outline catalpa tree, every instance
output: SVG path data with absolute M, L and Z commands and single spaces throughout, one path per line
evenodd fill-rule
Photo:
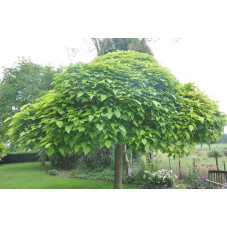
M 114 188 L 122 188 L 122 150 L 125 143 L 134 151 L 161 151 L 173 156 L 179 152 L 183 154 L 188 152 L 191 144 L 195 142 L 195 132 L 199 125 L 205 124 L 199 117 L 203 117 L 203 113 L 198 112 L 187 119 L 182 116 L 188 112 L 187 108 L 199 108 L 190 104 L 191 96 L 186 98 L 183 87 L 169 71 L 159 65 L 153 56 L 132 51 L 118 51 L 96 58 L 92 63 L 71 65 L 56 77 L 53 83 L 54 89 L 50 91 L 35 104 L 24 106 L 11 120 L 9 133 L 13 139 L 26 148 L 44 148 L 49 156 L 58 152 L 64 155 L 69 151 L 89 153 L 95 151 L 96 146 L 105 147 L 115 146 L 115 177 Z M 220 132 L 223 128 L 220 123 L 215 130 Z M 226 117 L 220 113 L 223 119 Z

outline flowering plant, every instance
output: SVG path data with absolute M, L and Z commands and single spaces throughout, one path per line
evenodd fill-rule
M 172 170 L 169 170 L 171 171 L 164 169 L 154 172 L 148 171 L 144 171 L 143 178 L 143 187 L 146 188 L 172 188 L 177 177 L 175 174 L 173 174 Z
M 208 187 L 207 186 L 207 184 L 202 180 L 208 178 L 208 170 L 212 170 L 214 167 L 213 165 L 209 165 L 201 164 L 199 158 L 196 158 L 194 168 L 189 169 L 189 170 L 186 181 L 190 185 L 194 188 L 196 183 L 197 187 L 204 188 Z

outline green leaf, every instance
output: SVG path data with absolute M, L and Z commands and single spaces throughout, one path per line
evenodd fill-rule
M 111 119 L 112 115 L 112 112 L 110 111 L 108 111 L 107 114 L 108 119 Z
M 104 101 L 105 100 L 107 96 L 103 94 L 101 96 L 101 101 Z
M 90 147 L 85 145 L 84 147 L 83 145 L 83 150 L 85 155 L 87 155 L 90 151 Z
M 147 142 L 147 140 L 146 139 L 142 139 L 142 142 L 145 146 Z
M 46 149 L 50 147 L 51 143 L 48 143 L 45 147 Z
M 79 126 L 78 131 L 79 129 L 79 132 L 85 131 L 85 127 Z
M 94 110 L 95 111 L 99 108 L 95 105 L 92 105 L 92 107 Z
M 103 129 L 104 125 L 102 124 L 96 124 L 97 129 L 100 131 Z
M 126 132 L 126 130 L 124 126 L 122 125 L 118 127 L 120 128 L 118 129 L 121 129 L 125 134 Z
M 70 126 L 66 126 L 65 129 L 67 132 L 69 134 L 73 126 L 74 125 L 68 125 Z
M 94 118 L 94 116 L 93 115 L 89 115 L 89 121 L 91 122 Z
M 84 92 L 79 92 L 77 95 L 77 97 L 79 97 L 83 96 Z
M 150 148 L 149 144 L 146 144 L 145 146 L 145 150 L 146 152 L 150 152 Z
M 189 130 L 192 131 L 193 131 L 194 127 L 195 126 L 189 125 Z
M 157 108 L 160 104 L 160 103 L 156 101 L 152 101 Z
M 53 148 L 49 148 L 48 151 L 48 156 L 50 156 L 54 153 L 54 149 Z
M 185 132 L 186 138 L 189 139 L 190 139 L 190 134 L 187 132 Z
M 58 112 L 62 115 L 66 112 L 61 109 L 58 109 Z
M 117 109 L 114 113 L 117 117 L 118 118 L 120 118 L 121 114 Z
M 20 134 L 20 138 L 21 137 L 26 134 L 25 133 L 23 130 Z
M 95 94 L 89 94 L 90 99 L 92 99 L 93 98 Z
M 61 155 L 65 157 L 65 152 L 64 148 L 59 148 L 59 150 L 61 154 Z
M 115 97 L 118 92 L 118 90 L 113 89 L 113 93 L 115 94 Z
M 77 152 L 79 151 L 80 147 L 80 145 L 75 145 L 74 147 L 74 151 Z
M 78 125 L 80 121 L 78 120 L 80 119 L 75 119 L 74 121 L 73 119 L 73 123 L 76 127 Z
M 109 148 L 110 148 L 111 144 L 111 141 L 110 140 L 106 140 L 105 143 L 106 147 Z
M 63 122 L 61 121 L 57 121 L 56 123 L 59 128 L 61 128 L 63 126 Z

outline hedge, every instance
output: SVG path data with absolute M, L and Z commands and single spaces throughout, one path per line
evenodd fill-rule
M 27 153 L 23 152 L 17 152 L 13 153 L 5 153 L 8 155 L 1 160 L 3 161 L 0 161 L 0 164 L 18 163 L 27 162 L 34 162 L 38 161 L 39 157 L 38 158 L 38 153 L 36 152 L 28 152 L 30 153 L 26 152 Z

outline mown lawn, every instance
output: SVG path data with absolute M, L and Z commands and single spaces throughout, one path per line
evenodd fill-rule
M 0 189 L 113 189 L 113 183 L 111 182 L 100 181 L 90 180 L 77 179 L 73 178 L 67 178 L 52 176 L 48 175 L 48 171 L 51 166 L 41 167 L 39 162 L 34 162 L 32 163 L 24 163 L 8 164 L 0 165 Z M 137 187 L 133 185 L 123 185 L 123 189 L 137 189 Z

